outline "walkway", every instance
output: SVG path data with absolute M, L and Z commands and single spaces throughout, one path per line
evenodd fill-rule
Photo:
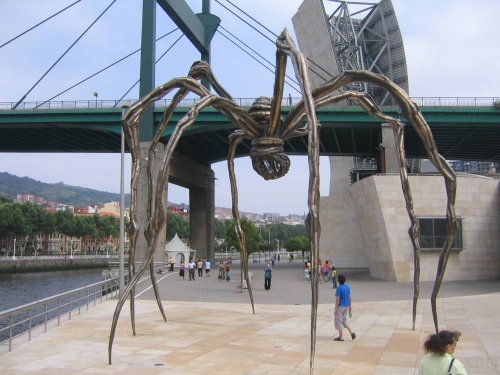
M 239 294 L 239 271 L 234 269 L 232 282 L 218 282 L 216 273 L 210 278 L 203 277 L 190 282 L 179 280 L 177 274 L 164 274 L 158 278 L 168 322 L 163 322 L 149 289 L 139 296 L 136 309 L 137 337 L 131 335 L 128 306 L 123 309 L 115 340 L 112 366 L 107 365 L 107 346 L 111 319 L 116 303 L 111 300 L 46 333 L 2 356 L 0 362 L 1 375 L 20 374 L 242 374 L 308 374 L 310 331 L 309 283 L 303 280 L 300 263 L 276 263 L 271 292 L 263 290 L 263 264 L 250 264 L 255 276 L 253 280 L 256 314 L 252 315 L 247 293 Z M 433 329 L 429 298 L 422 298 L 419 303 L 416 332 L 411 330 L 411 283 L 391 283 L 372 279 L 362 270 L 344 270 L 352 289 L 354 302 L 352 324 L 358 336 L 357 341 L 333 342 L 333 292 L 329 283 L 320 285 L 320 295 L 315 374 L 413 374 L 423 354 L 420 344 Z M 460 329 L 463 334 L 455 353 L 467 368 L 469 374 L 500 374 L 500 313 L 500 280 L 483 282 L 444 283 L 438 304 L 441 328 Z M 422 294 L 429 294 L 430 283 L 422 283 Z

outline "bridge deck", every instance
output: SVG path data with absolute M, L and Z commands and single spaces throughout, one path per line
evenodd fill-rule
M 120 126 L 121 110 L 111 108 L 69 109 L 0 111 L 0 152 L 120 152 Z M 476 160 L 497 161 L 500 157 L 498 146 L 500 139 L 500 110 L 493 107 L 423 107 L 422 112 L 432 130 L 439 152 L 449 160 Z M 317 110 L 321 126 L 320 155 L 357 156 L 374 157 L 381 140 L 380 121 L 372 118 L 358 107 L 334 107 Z M 226 158 L 229 146 L 228 137 L 235 128 L 226 118 L 213 109 L 203 110 L 195 124 L 186 131 L 178 146 L 178 151 L 200 162 L 208 165 Z M 426 158 L 425 150 L 414 128 L 408 125 L 405 128 L 405 146 L 407 158 Z M 307 141 L 304 136 L 288 140 L 285 144 L 285 152 L 291 155 L 307 155 Z M 188 108 L 177 108 L 174 115 L 161 140 L 166 144 L 176 122 L 186 113 Z M 251 145 L 248 140 L 238 147 L 237 156 L 248 156 Z M 383 112 L 399 119 L 400 114 L 395 107 L 382 107 Z M 159 122 L 163 113 L 163 108 L 156 108 L 154 114 L 155 122 Z M 283 107 L 283 116 L 287 115 L 290 107 Z

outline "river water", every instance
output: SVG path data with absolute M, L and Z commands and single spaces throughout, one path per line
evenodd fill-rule
M 0 312 L 12 308 L 26 304 L 61 293 L 89 285 L 97 282 L 102 281 L 101 269 L 92 269 L 90 270 L 53 271 L 49 272 L 27 273 L 0 275 Z

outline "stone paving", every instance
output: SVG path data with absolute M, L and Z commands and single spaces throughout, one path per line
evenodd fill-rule
M 108 301 L 14 349 L 0 357 L 0 374 L 202 374 L 308 374 L 310 339 L 310 285 L 303 278 L 300 264 L 276 263 L 271 290 L 265 291 L 263 285 L 263 263 L 251 265 L 256 306 L 254 315 L 248 302 L 248 294 L 239 292 L 239 270 L 234 268 L 232 282 L 218 281 L 216 271 L 211 278 L 203 277 L 190 282 L 179 280 L 177 273 L 157 275 L 168 322 L 163 322 L 147 281 L 141 284 L 136 307 L 137 336 L 131 334 L 128 304 L 122 311 L 113 349 L 113 365 L 107 363 L 107 349 L 111 319 L 117 300 Z M 330 283 L 320 284 L 320 305 L 318 309 L 317 340 L 314 374 L 414 374 L 423 355 L 422 342 L 434 330 L 428 294 L 432 284 L 422 283 L 422 298 L 419 303 L 416 330 L 411 329 L 412 283 L 393 283 L 372 279 L 362 270 L 338 270 L 346 275 L 353 292 L 353 317 L 350 322 L 357 335 L 356 341 L 334 342 L 333 311 L 333 291 Z M 459 329 L 463 334 L 455 352 L 470 374 L 498 374 L 500 370 L 500 280 L 478 282 L 444 283 L 438 303 L 440 328 Z

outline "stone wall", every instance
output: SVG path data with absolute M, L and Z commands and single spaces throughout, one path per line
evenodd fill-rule
M 365 255 L 369 265 L 370 273 L 373 277 L 398 281 L 413 281 L 413 251 L 407 231 L 410 223 L 407 215 L 399 175 L 390 176 L 372 176 L 352 185 L 352 194 L 364 241 Z M 476 176 L 459 177 L 456 204 L 456 214 L 463 219 L 463 250 L 451 252 L 444 280 L 470 280 L 500 277 L 500 235 L 498 231 L 500 221 L 499 180 Z M 415 212 L 417 216 L 432 217 L 445 217 L 446 195 L 443 176 L 410 176 L 410 184 L 413 196 Z M 435 279 L 439 251 L 423 250 L 421 256 L 421 281 L 430 281 Z
M 330 188 L 329 197 L 320 197 L 320 221 L 322 228 L 320 239 L 320 249 L 321 253 L 320 257 L 324 260 L 331 260 L 334 266 L 347 268 L 358 267 L 367 268 L 368 264 L 365 259 L 365 248 L 359 221 L 350 192 L 350 187 L 347 183 L 348 170 L 353 167 L 353 157 L 329 157 L 330 167 L 332 172 L 330 178 Z
M 42 258 L 36 259 L 23 259 L 18 257 L 17 259 L 6 259 L 0 260 L 0 274 L 31 272 L 43 272 L 61 270 L 83 269 L 102 268 L 103 270 L 107 268 L 109 259 L 105 258 L 81 259 L 73 258 L 75 259 L 46 259 Z

